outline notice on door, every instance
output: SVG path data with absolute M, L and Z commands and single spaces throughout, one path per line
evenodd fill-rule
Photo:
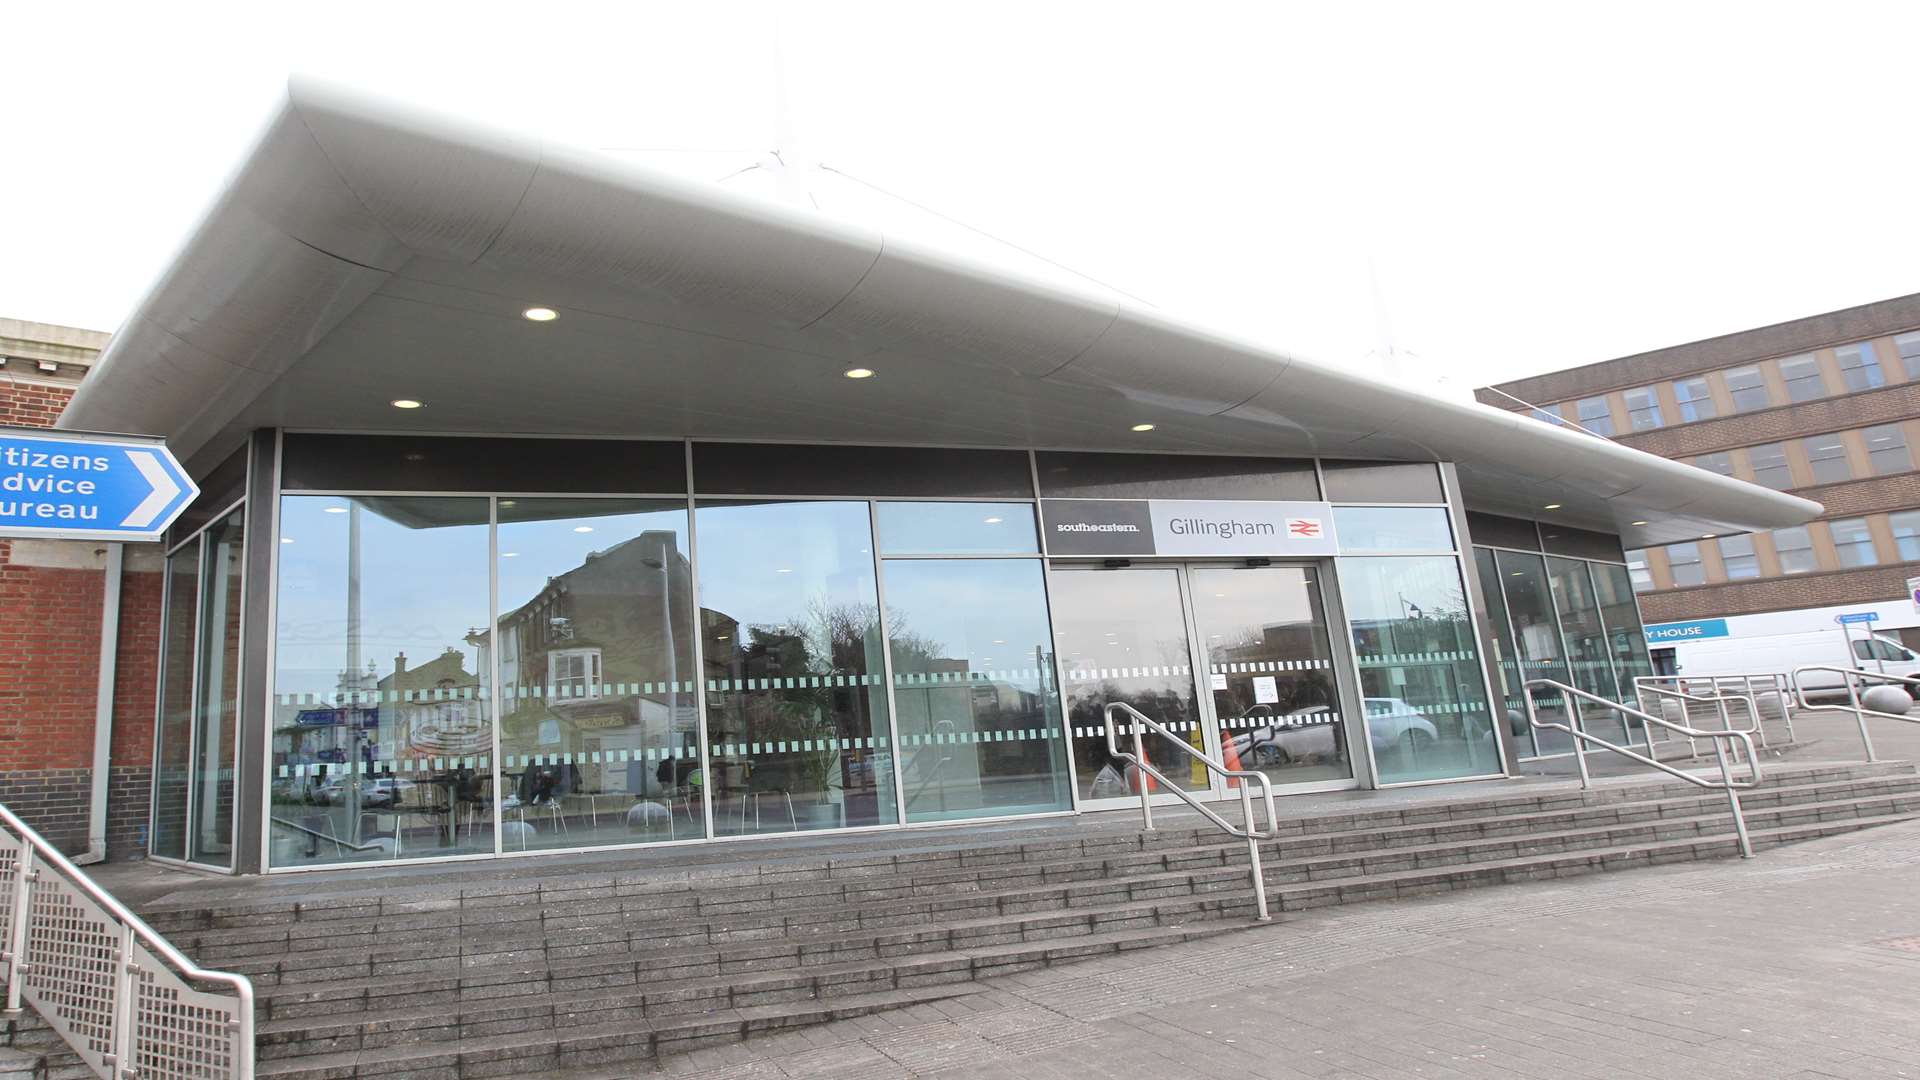
M 1256 676 L 1252 679 L 1256 704 L 1276 704 L 1279 699 L 1277 688 L 1277 681 L 1275 676 Z
M 1110 500 L 1050 499 L 1041 501 L 1048 554 L 1056 556 L 1164 556 L 1311 557 L 1338 553 L 1330 504 L 1312 502 L 1204 500 Z

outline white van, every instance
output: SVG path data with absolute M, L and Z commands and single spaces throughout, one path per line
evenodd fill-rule
M 1855 605 L 1650 625 L 1645 629 L 1656 673 L 1690 676 L 1785 672 L 1807 665 L 1826 665 L 1901 676 L 1920 676 L 1920 658 L 1884 627 L 1896 619 L 1903 623 L 1920 622 L 1909 602 Z M 1803 687 L 1841 693 L 1845 682 L 1837 672 L 1809 672 L 1802 682 Z M 1836 618 L 1849 615 L 1857 619 L 1870 614 L 1877 617 L 1871 622 L 1837 623 Z M 1920 687 L 1905 684 L 1910 691 L 1920 691 Z

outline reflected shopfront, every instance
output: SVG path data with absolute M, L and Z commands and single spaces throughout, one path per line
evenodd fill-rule
M 1106 751 L 1104 707 L 1121 700 L 1162 722 L 1183 746 L 1267 775 L 1281 794 L 1500 775 L 1502 758 L 1449 509 L 1436 466 L 1052 453 L 444 439 L 354 439 L 290 435 L 276 522 L 263 851 L 270 869 L 639 846 L 980 820 L 1127 805 L 1151 782 Z M 214 527 L 167 567 L 174 594 L 198 597 L 194 611 L 169 606 L 166 636 L 194 659 L 162 681 L 163 738 L 155 852 L 204 858 L 221 848 L 191 834 L 197 821 L 232 824 L 234 784 L 206 763 L 232 751 L 232 699 L 221 678 L 243 658 L 206 638 L 209 583 L 239 564 L 207 555 L 229 534 Z M 1205 799 L 1238 797 L 1166 737 L 1151 735 L 1146 749 L 1168 782 Z M 1599 656 L 1624 656 L 1617 589 L 1589 578 Z M 482 479 L 461 455 L 485 451 L 496 468 Z M 1545 615 L 1557 619 L 1552 583 L 1541 579 Z

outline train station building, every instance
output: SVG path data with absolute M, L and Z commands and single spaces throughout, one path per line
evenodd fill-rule
M 1820 504 L 1481 404 L 1450 401 L 1206 330 L 1085 284 L 1024 277 L 821 216 L 331 89 L 299 83 L 171 265 L 79 381 L 58 427 L 164 436 L 203 492 L 160 548 L 72 555 L 73 582 L 32 567 L 34 600 L 7 618 L 37 672 L 72 672 L 57 733 L 32 682 L 19 691 L 5 791 L 107 762 L 116 778 L 107 810 L 72 835 L 76 849 L 112 828 L 110 848 L 236 874 L 750 840 L 1095 811 L 1136 802 L 1143 778 L 1106 751 L 1104 706 L 1123 700 L 1227 763 L 1265 771 L 1279 794 L 1456 783 L 1507 776 L 1566 747 L 1535 738 L 1523 719 L 1522 682 L 1546 676 L 1619 701 L 1651 667 L 1624 551 L 1806 523 Z M 1149 754 L 1201 798 L 1231 794 L 1164 745 Z

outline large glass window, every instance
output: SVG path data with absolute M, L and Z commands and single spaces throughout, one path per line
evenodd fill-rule
M 194 653 L 199 596 L 200 540 L 194 539 L 166 559 L 166 608 L 163 622 L 159 709 L 150 850 L 155 856 L 185 860 L 188 853 L 188 813 L 191 799 Z
M 1828 523 L 1833 539 L 1840 567 L 1863 567 L 1876 565 L 1878 561 L 1870 531 L 1866 519 L 1862 518 L 1835 519 Z
M 1339 577 L 1359 670 L 1369 737 L 1382 784 L 1499 773 L 1501 765 L 1474 632 L 1457 559 L 1450 556 L 1408 556 L 1404 557 L 1343 557 L 1338 560 Z
M 1693 422 L 1717 416 L 1717 409 L 1711 394 L 1710 384 L 1705 376 L 1676 380 L 1673 384 L 1682 422 Z
M 1676 587 L 1703 585 L 1706 580 L 1703 558 L 1697 542 L 1687 542 L 1670 545 L 1666 548 L 1670 575 Z
M 1860 391 L 1880 387 L 1886 382 L 1873 344 L 1869 341 L 1842 347 L 1836 350 L 1837 360 L 1847 391 Z
M 1718 538 L 1718 544 L 1728 580 L 1742 580 L 1760 577 L 1760 573 L 1752 536 L 1743 534 Z
M 234 768 L 239 696 L 242 581 L 244 558 L 244 510 L 238 510 L 208 528 L 202 537 L 201 611 L 193 759 L 193 837 L 189 859 L 210 865 L 231 867 L 235 786 Z
M 1664 425 L 1655 388 L 1650 386 L 1625 391 L 1623 396 L 1628 415 L 1630 429 L 1635 431 L 1656 429 Z
M 1832 433 L 1802 439 L 1803 447 L 1809 460 L 1813 482 L 1817 484 L 1837 482 L 1851 479 L 1852 473 L 1844 440 L 1840 434 Z
M 1579 424 L 1592 433 L 1604 436 L 1612 436 L 1615 430 L 1607 399 L 1603 396 L 1579 400 L 1576 409 Z
M 1754 472 L 1754 483 L 1778 490 L 1785 490 L 1794 486 L 1783 443 L 1776 442 L 1748 448 L 1749 460 Z
M 691 579 L 685 502 L 614 499 L 520 498 L 500 500 L 497 567 L 500 613 L 493 642 L 497 642 L 502 697 L 499 824 L 504 851 L 685 839 L 705 836 L 694 679 Z M 491 831 L 491 776 L 482 776 L 480 789 L 467 792 L 464 827 L 477 818 Z
M 1783 575 L 1809 572 L 1819 569 L 1809 532 L 1805 526 L 1776 529 L 1771 534 Z
M 1781 375 L 1785 383 L 1790 401 L 1799 402 L 1825 397 L 1827 392 L 1817 357 L 1810 353 L 1781 359 L 1778 363 Z
M 716 834 L 783 832 L 896 823 L 898 819 L 869 512 L 867 502 L 714 502 L 701 502 L 696 513 L 709 765 L 704 781 L 712 794 Z
M 903 790 L 908 822 L 1065 810 L 1071 803 L 1041 563 L 1023 559 L 891 559 L 883 565 Z
M 1901 561 L 1911 561 L 1920 560 L 1920 511 L 1906 511 L 1888 515 L 1889 526 L 1897 547 L 1898 557 Z
M 1023 554 L 1039 552 L 1033 507 L 1024 503 L 923 502 L 882 502 L 875 504 L 882 554 Z
M 488 499 L 470 497 L 345 497 L 290 495 L 282 500 L 272 727 L 270 858 L 275 867 L 493 851 L 493 831 L 482 808 L 494 774 L 490 707 Z M 565 818 L 530 819 L 523 826 L 541 834 L 566 830 Z
M 1629 578 L 1629 568 L 1616 564 L 1596 561 L 1589 564 L 1621 696 L 1618 700 L 1631 704 L 1636 702 L 1635 678 L 1654 674 L 1646 638 Z
M 1865 428 L 1862 433 L 1867 448 L 1871 471 L 1875 475 L 1885 475 L 1909 471 L 1913 468 L 1913 462 L 1901 424 L 1888 424 Z
M 1488 548 L 1475 548 L 1473 552 L 1483 605 L 1486 609 L 1491 630 L 1491 669 L 1495 694 L 1499 697 L 1508 735 L 1531 753 L 1532 740 L 1521 695 L 1524 679 L 1509 617 L 1503 584 L 1494 551 Z
M 1452 551 L 1453 541 L 1446 509 L 1439 507 L 1384 507 L 1340 506 L 1333 511 L 1339 547 L 1342 552 L 1405 552 Z
M 1615 681 L 1611 658 L 1611 646 L 1600 616 L 1598 600 L 1585 561 L 1549 556 L 1547 560 L 1550 584 L 1573 676 L 1573 684 L 1581 690 L 1604 699 L 1621 700 L 1622 696 Z M 1598 706 L 1587 708 L 1582 706 L 1583 725 L 1588 732 L 1612 741 L 1622 741 L 1625 734 L 1618 714 Z
M 1497 561 L 1500 578 L 1503 583 L 1524 680 L 1545 679 L 1567 685 L 1572 685 L 1549 587 L 1543 556 L 1500 550 Z M 1569 701 L 1565 694 L 1549 688 L 1536 688 L 1530 692 L 1536 713 L 1543 722 L 1567 724 Z M 1544 754 L 1567 751 L 1572 739 L 1561 731 L 1542 730 L 1532 732 L 1535 753 Z M 1526 726 L 1524 713 L 1518 721 L 1522 728 Z
M 1654 591 L 1655 583 L 1647 562 L 1646 553 L 1644 549 L 1632 549 L 1625 552 L 1632 590 L 1637 593 Z
M 1772 403 L 1763 377 L 1757 364 L 1727 370 L 1723 375 L 1732 399 L 1735 412 L 1751 411 L 1767 407 Z

